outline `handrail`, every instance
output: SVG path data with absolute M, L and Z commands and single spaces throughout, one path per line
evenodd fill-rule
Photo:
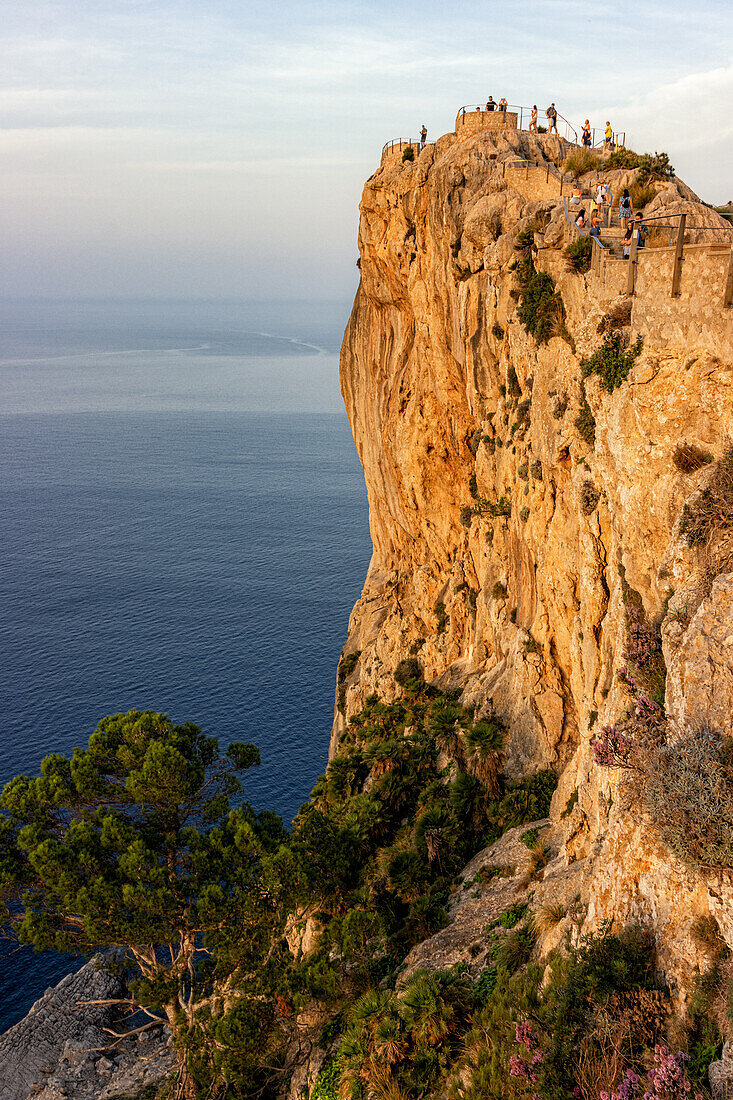
M 397 145 L 402 145 L 402 144 L 420 147 L 420 140 L 410 139 L 398 138 L 385 143 L 382 149 L 382 155 L 389 149 L 393 148 Z
M 523 130 L 524 117 L 531 119 L 532 108 L 523 105 L 509 104 L 504 108 L 500 108 L 497 102 L 495 108 L 496 113 L 501 110 L 519 114 L 518 129 Z M 578 132 L 574 125 L 557 111 L 557 119 L 563 122 L 566 128 L 566 140 L 572 140 L 567 136 L 568 132 L 573 134 L 573 143 L 578 145 Z M 479 110 L 486 111 L 485 103 L 466 105 L 460 108 L 458 114 L 463 115 Z M 549 121 L 546 111 L 538 110 L 538 117 Z

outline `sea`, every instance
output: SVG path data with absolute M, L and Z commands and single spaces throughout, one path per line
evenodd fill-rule
M 0 785 L 18 774 L 37 774 L 43 756 L 84 745 L 101 717 L 133 708 L 166 711 L 174 721 L 194 721 L 224 746 L 233 739 L 256 742 L 263 762 L 246 775 L 245 794 L 255 807 L 274 809 L 289 823 L 326 766 L 338 660 L 351 609 L 361 590 L 371 553 L 364 481 L 339 393 L 337 352 L 350 305 L 346 302 L 0 301 Z M 22 1017 L 37 997 L 79 963 L 72 958 L 0 945 L 0 1032 Z

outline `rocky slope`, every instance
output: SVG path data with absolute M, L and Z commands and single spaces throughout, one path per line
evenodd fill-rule
M 175 1062 L 175 1055 L 166 1029 L 155 1028 L 115 1043 L 110 1031 L 129 1030 L 129 1024 L 121 1020 L 120 1011 L 108 1002 L 126 995 L 125 986 L 112 959 L 100 955 L 93 958 L 77 972 L 66 977 L 54 988 L 48 990 L 33 1006 L 27 1016 L 0 1037 L 0 1100 L 67 1100 L 111 1100 L 136 1095 L 148 1085 L 153 1089 L 169 1075 Z
M 733 324 L 721 304 L 731 240 L 722 220 L 707 218 L 716 233 L 689 232 L 681 297 L 670 299 L 671 249 L 646 250 L 626 331 L 644 342 L 627 381 L 608 394 L 595 374 L 584 379 L 580 363 L 603 343 L 598 324 L 610 313 L 623 326 L 627 264 L 610 260 L 603 275 L 570 271 L 562 249 L 572 237 L 554 176 L 535 165 L 561 164 L 567 150 L 556 137 L 482 132 L 463 138 L 449 134 L 408 162 L 389 156 L 364 186 L 359 231 L 361 280 L 341 352 L 342 391 L 367 483 L 374 552 L 362 596 L 351 614 L 331 749 L 334 754 L 349 718 L 372 692 L 395 697 L 394 669 L 403 658 L 417 656 L 428 680 L 463 687 L 462 702 L 497 711 L 511 731 L 506 770 L 516 776 L 548 765 L 562 773 L 548 830 L 553 856 L 543 882 L 570 882 L 583 907 L 580 931 L 635 919 L 653 928 L 673 995 L 682 1004 L 703 961 L 689 930 L 696 917 L 712 912 L 733 948 L 733 891 L 726 875 L 697 873 L 675 858 L 644 821 L 621 805 L 619 770 L 596 765 L 590 741 L 629 708 L 634 695 L 622 670 L 628 664 L 630 607 L 652 635 L 660 634 L 666 666 L 666 707 L 673 729 L 693 721 L 730 733 L 733 711 L 733 575 L 720 573 L 679 534 L 681 511 L 711 476 L 708 462 L 687 473 L 675 457 L 680 444 L 718 460 L 730 443 L 733 412 Z M 538 343 L 519 320 L 518 245 L 525 245 L 529 234 L 535 267 L 552 275 L 566 314 L 546 343 Z M 708 210 L 675 178 L 658 185 L 644 215 Z M 635 181 L 636 170 L 606 172 L 613 193 Z M 694 265 L 709 264 L 705 287 L 696 281 Z

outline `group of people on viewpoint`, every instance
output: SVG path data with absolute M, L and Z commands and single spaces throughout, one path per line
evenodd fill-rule
M 641 211 L 637 211 L 634 216 L 632 200 L 628 189 L 624 189 L 619 201 L 618 212 L 619 222 L 625 233 L 623 240 L 623 254 L 625 259 L 629 258 L 634 231 L 637 236 L 637 248 L 644 248 L 649 234 L 648 228 L 643 224 Z M 613 196 L 605 181 L 601 180 L 597 184 L 591 207 L 589 234 L 600 238 L 601 234 L 602 217 L 607 209 L 611 209 Z M 582 205 L 582 194 L 579 183 L 576 179 L 570 199 L 570 205 L 580 208 L 574 222 L 579 229 L 585 229 L 588 224 L 586 209 Z
M 547 132 L 558 134 L 557 125 L 558 114 L 553 102 L 545 111 L 546 118 L 548 123 Z M 498 102 L 494 101 L 492 96 L 489 96 L 484 109 L 489 112 L 497 110 L 502 112 L 506 112 L 508 108 L 508 102 L 503 96 Z M 529 127 L 529 131 L 538 132 L 538 109 L 536 103 L 532 108 Z

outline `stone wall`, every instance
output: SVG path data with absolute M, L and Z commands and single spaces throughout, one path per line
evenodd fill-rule
M 730 245 L 685 244 L 679 297 L 671 297 L 674 248 L 646 249 L 639 253 L 631 327 L 653 346 L 663 350 L 685 349 L 691 352 L 704 350 L 727 359 L 733 358 L 733 309 L 722 307 L 723 296 L 731 253 Z
M 514 112 L 488 111 L 476 109 L 471 111 L 460 112 L 456 118 L 455 131 L 460 136 L 477 132 L 481 130 L 493 131 L 510 130 L 517 130 L 518 115 Z

